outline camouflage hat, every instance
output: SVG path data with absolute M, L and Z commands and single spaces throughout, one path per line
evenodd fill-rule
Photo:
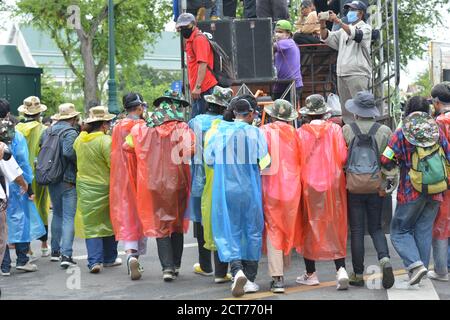
M 225 108 L 227 108 L 228 107 L 233 95 L 233 90 L 230 88 L 223 88 L 219 86 L 215 86 L 211 95 L 206 95 L 204 98 L 207 102 L 213 104 L 221 106 Z
M 306 98 L 306 106 L 300 109 L 300 113 L 303 115 L 320 115 L 325 114 L 331 111 L 331 109 L 325 101 L 324 97 L 322 95 L 318 94 L 314 94 L 309 96 Z
M 417 111 L 412 113 L 405 118 L 403 122 L 402 130 L 405 137 L 407 141 L 416 146 L 423 147 L 429 147 L 435 144 L 439 141 L 439 129 L 437 124 L 433 118 L 428 114 L 424 112 Z
M 147 127 L 155 127 L 161 125 L 166 122 L 173 121 L 185 121 L 183 112 L 181 108 L 176 106 L 175 104 L 165 101 L 160 103 L 158 108 L 157 108 L 150 114 L 147 120 Z
M 172 101 L 176 101 L 180 103 L 182 107 L 187 107 L 190 105 L 189 103 L 180 92 L 172 90 L 167 90 L 162 96 L 154 100 L 153 104 L 156 108 L 157 107 L 164 101 L 171 103 Z
M 4 143 L 10 145 L 15 136 L 15 126 L 13 121 L 8 117 L 4 118 L 0 118 L 0 141 Z
M 298 113 L 294 108 L 290 102 L 285 100 L 280 99 L 276 99 L 273 105 L 264 108 L 266 112 L 269 116 L 285 121 L 292 121 L 298 118 Z

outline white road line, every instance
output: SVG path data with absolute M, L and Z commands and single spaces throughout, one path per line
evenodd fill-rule
M 407 282 L 409 278 L 407 274 L 403 275 L 397 277 L 394 286 L 392 289 L 387 290 L 388 298 L 390 300 L 440 300 L 440 299 L 430 279 L 423 279 L 419 285 L 413 286 L 409 286 Z

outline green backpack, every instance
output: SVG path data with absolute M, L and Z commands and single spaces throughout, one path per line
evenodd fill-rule
M 436 143 L 435 145 L 426 148 L 420 147 L 416 147 L 416 149 L 412 155 L 412 167 L 409 172 L 412 184 L 415 190 L 421 193 L 428 194 L 436 194 L 444 192 L 448 189 L 448 185 L 447 162 L 445 154 L 441 146 Z

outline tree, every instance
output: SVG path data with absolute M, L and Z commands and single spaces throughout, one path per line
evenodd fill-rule
M 428 69 L 418 75 L 414 84 L 419 88 L 420 88 L 420 91 L 416 94 L 426 97 L 430 97 L 431 91 L 433 84 L 431 80 L 430 73 L 429 69 Z
M 99 103 L 106 79 L 105 72 L 108 62 L 108 0 L 48 0 L 44 1 L 26 0 L 17 0 L 16 14 L 22 17 L 33 25 L 48 33 L 61 51 L 68 66 L 76 76 L 78 82 L 82 85 L 84 96 L 84 105 L 86 112 L 90 104 Z M 171 6 L 169 0 L 150 1 L 146 0 L 117 0 L 114 2 L 116 41 L 116 62 L 124 70 L 134 65 L 144 54 L 145 46 L 153 42 L 171 16 Z M 74 29 L 70 21 L 77 21 L 78 17 L 81 24 Z M 76 14 L 78 10 L 72 11 L 75 5 L 79 8 L 79 16 Z

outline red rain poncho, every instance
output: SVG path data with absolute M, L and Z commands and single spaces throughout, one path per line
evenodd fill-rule
M 301 196 L 300 142 L 294 127 L 284 122 L 277 121 L 277 122 L 262 126 L 261 129 L 265 136 L 267 141 L 272 161 L 270 169 L 262 174 L 263 203 L 264 207 L 265 227 L 264 238 L 268 236 L 273 247 L 278 250 L 282 250 L 287 256 L 294 247 L 300 251 L 302 231 L 300 206 Z
M 131 241 L 137 241 L 143 237 L 142 227 L 139 220 L 137 208 L 137 203 L 136 190 L 137 162 L 135 153 L 128 152 L 123 149 L 123 144 L 126 138 L 130 133 L 133 126 L 139 123 L 144 124 L 144 120 L 136 120 L 127 118 L 120 121 L 114 126 L 112 137 L 111 162 L 110 185 L 110 210 L 111 220 L 116 238 L 116 240 Z
M 160 238 L 166 237 L 175 232 L 179 233 L 187 232 L 189 224 L 189 216 L 185 214 L 189 198 L 191 182 L 189 161 L 194 149 L 195 139 L 193 131 L 183 122 L 172 121 L 153 128 L 149 127 L 145 124 L 139 124 L 133 127 L 131 135 L 137 160 L 137 202 L 138 212 L 145 236 Z
M 301 145 L 302 193 L 302 216 L 303 236 L 301 253 L 309 260 L 335 260 L 346 256 L 347 226 L 347 203 L 345 177 L 343 169 L 347 156 L 347 147 L 340 127 L 332 122 L 319 121 L 315 120 L 310 124 L 303 125 L 298 131 Z
M 434 224 L 433 233 L 433 239 L 444 240 L 450 237 L 450 192 L 448 189 L 444 194 L 444 198 L 442 203 L 441 203 L 439 211 Z M 439 126 L 445 135 L 447 139 L 450 139 L 450 112 L 448 112 L 439 116 L 436 120 Z

